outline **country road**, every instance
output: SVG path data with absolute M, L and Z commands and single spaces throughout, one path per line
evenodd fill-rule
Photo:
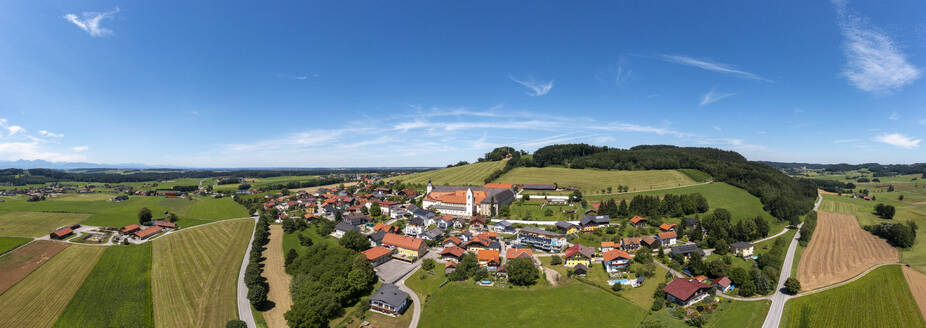
M 393 283 L 401 290 L 409 294 L 413 302 L 413 308 L 412 319 L 409 324 L 409 328 L 416 328 L 420 319 L 422 308 L 421 300 L 417 293 L 405 285 L 405 281 L 409 276 L 420 268 L 423 259 L 427 258 L 436 259 L 438 254 L 434 251 L 429 251 L 426 255 L 420 258 L 413 263 L 413 267 L 403 275 L 397 281 L 384 281 L 388 283 Z M 406 314 L 407 316 L 407 309 Z
M 247 299 L 248 289 L 246 285 L 244 277 L 246 268 L 249 262 L 249 258 L 253 241 L 253 229 L 252 231 L 251 237 L 248 243 L 248 246 L 244 255 L 240 269 L 238 280 L 237 293 L 237 302 L 239 319 L 245 322 L 248 328 L 257 328 L 253 315 L 251 311 L 251 306 L 249 300 Z M 256 229 L 256 225 L 258 221 L 258 217 L 254 217 L 254 229 Z

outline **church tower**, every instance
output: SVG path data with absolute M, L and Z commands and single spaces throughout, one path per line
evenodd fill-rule
M 471 215 L 475 215 L 474 199 L 474 195 L 472 189 L 468 187 L 466 194 L 466 211 Z
M 426 191 L 426 195 L 430 194 L 432 192 L 433 186 L 430 178 L 429 178 Z

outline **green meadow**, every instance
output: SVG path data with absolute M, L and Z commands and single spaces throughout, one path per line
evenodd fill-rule
M 479 186 L 484 185 L 486 179 L 491 173 L 504 167 L 506 161 L 492 161 L 490 162 L 479 162 L 466 165 L 423 172 L 399 176 L 387 179 L 387 181 L 401 181 L 407 184 L 414 184 L 425 185 L 430 178 L 434 185 L 472 185 Z

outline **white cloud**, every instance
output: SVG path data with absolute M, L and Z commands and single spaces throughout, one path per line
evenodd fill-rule
M 44 160 L 57 162 L 64 161 L 81 161 L 85 159 L 82 155 L 72 154 L 65 154 L 43 150 L 38 142 L 14 142 L 0 143 L 0 159 L 11 160 Z
M 763 81 L 768 82 L 773 82 L 773 81 L 763 78 L 755 74 L 737 69 L 733 66 L 728 64 L 712 62 L 708 60 L 700 59 L 682 55 L 660 55 L 659 57 L 663 60 L 672 63 L 689 66 L 711 71 L 732 75 L 741 78 Z
M 83 12 L 80 18 L 75 14 L 66 14 L 63 18 L 74 24 L 94 37 L 100 37 L 110 35 L 112 34 L 112 30 L 100 26 L 100 24 L 103 19 L 112 18 L 119 12 L 119 8 L 118 7 L 106 12 Z
M 922 139 L 914 139 L 913 137 L 909 137 L 899 133 L 892 133 L 888 134 L 887 133 L 874 137 L 873 140 L 890 145 L 898 147 L 910 149 L 917 148 Z
M 553 87 L 553 80 L 546 82 L 527 81 L 523 81 L 510 76 L 509 75 L 509 79 L 529 89 L 528 95 L 533 96 L 540 96 L 545 95 L 551 91 Z
M 9 136 L 12 136 L 20 132 L 24 131 L 25 130 L 21 127 L 16 125 L 11 125 L 13 126 L 6 126 L 7 131 L 8 129 Z
M 39 134 L 43 136 L 55 138 L 59 138 L 63 137 L 63 134 L 58 134 L 45 130 L 41 130 L 40 129 Z
M 868 25 L 866 18 L 850 14 L 846 7 L 846 1 L 833 1 L 836 8 L 840 28 L 845 39 L 844 51 L 848 61 L 842 73 L 853 86 L 864 91 L 879 94 L 888 94 L 905 86 L 912 83 L 920 77 L 922 73 L 920 69 L 907 62 L 906 56 L 896 45 L 890 36 Z
M 87 146 L 77 146 L 72 148 L 72 150 L 75 152 L 82 152 L 87 150 L 90 148 Z
M 892 112 L 890 116 L 888 118 L 891 120 L 895 120 L 895 121 L 900 119 L 902 117 L 896 112 Z
M 728 97 L 735 95 L 734 93 L 718 93 L 715 89 L 711 89 L 711 90 L 703 95 L 701 100 L 698 106 L 704 106 L 715 102 Z

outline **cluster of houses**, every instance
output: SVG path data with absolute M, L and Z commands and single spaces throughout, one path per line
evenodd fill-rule
M 177 228 L 176 224 L 172 222 L 164 220 L 158 220 L 152 222 L 150 226 L 144 226 L 137 224 L 133 224 L 119 228 L 120 235 L 124 238 L 134 238 L 140 241 L 148 239 L 164 231 L 175 229 Z

